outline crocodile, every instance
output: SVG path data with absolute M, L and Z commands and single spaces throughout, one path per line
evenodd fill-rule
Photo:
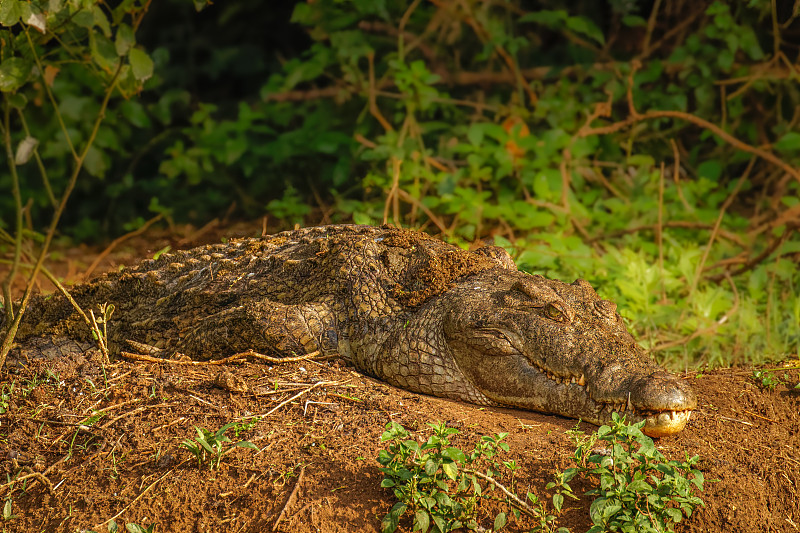
M 70 292 L 81 307 L 96 309 L 99 304 L 113 304 L 116 310 L 107 324 L 109 350 L 116 354 L 131 346 L 171 357 L 182 355 L 200 361 L 250 350 L 282 356 L 316 353 L 341 356 L 359 371 L 405 390 L 487 406 L 506 406 L 571 417 L 602 426 L 616 411 L 634 421 L 645 420 L 644 432 L 654 438 L 678 433 L 686 426 L 697 398 L 686 382 L 658 367 L 629 333 L 613 302 L 601 299 L 585 279 L 567 283 L 519 271 L 505 249 L 489 245 L 467 251 L 421 232 L 385 226 L 331 225 L 296 230 L 258 238 L 244 238 L 168 254 L 73 287 Z M 14 358 L 62 356 L 92 346 L 90 331 L 69 302 L 61 295 L 33 297 L 18 332 Z

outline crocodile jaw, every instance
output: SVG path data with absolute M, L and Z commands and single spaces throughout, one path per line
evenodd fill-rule
M 561 379 L 530 367 L 518 368 L 515 378 L 500 388 L 497 381 L 490 383 L 479 378 L 473 381 L 477 388 L 489 399 L 499 404 L 579 419 L 599 426 L 610 422 L 613 414 L 626 415 L 629 422 L 647 421 L 642 432 L 651 437 L 662 437 L 676 434 L 684 429 L 690 418 L 696 402 L 693 392 L 676 378 L 672 377 L 680 396 L 676 406 L 687 407 L 680 409 L 637 409 L 630 400 L 630 393 L 627 401 L 608 403 L 595 400 L 589 395 L 589 386 L 580 384 L 584 377 L 567 379 Z M 494 359 L 492 367 L 497 370 L 496 363 L 511 362 Z
M 485 396 L 498 404 L 565 416 L 578 419 L 600 426 L 611 421 L 612 413 L 626 415 L 629 422 L 647 421 L 642 432 L 651 437 L 656 438 L 677 434 L 685 428 L 696 405 L 696 400 L 690 388 L 672 376 L 678 396 L 676 405 L 688 407 L 682 409 L 646 410 L 637 408 L 628 400 L 615 403 L 608 403 L 597 401 L 591 398 L 588 385 L 579 384 L 585 377 L 562 379 L 530 366 L 517 367 L 514 378 L 500 387 L 497 381 L 486 381 L 473 375 L 472 381 Z M 515 366 L 513 358 L 493 358 L 486 361 L 492 363 L 492 373 L 501 371 L 498 366 L 505 367 L 505 362 Z
M 643 432 L 647 435 L 655 438 L 672 435 L 681 432 L 688 422 L 691 416 L 692 410 L 685 410 L 683 411 L 666 411 L 648 416 Z

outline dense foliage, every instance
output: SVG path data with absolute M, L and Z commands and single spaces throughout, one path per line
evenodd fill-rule
M 291 13 L 242 1 L 219 2 L 197 14 L 188 0 L 124 1 L 116 9 L 92 0 L 2 1 L 0 72 L 4 139 L 11 171 L 0 173 L 0 190 L 20 193 L 0 195 L 0 229 L 42 231 L 72 177 L 78 178 L 61 227 L 78 240 L 134 228 L 154 213 L 201 222 L 231 210 L 242 216 L 270 215 L 285 225 L 346 220 L 401 223 L 426 229 L 464 243 L 489 236 L 510 249 L 523 269 L 556 277 L 589 279 L 604 297 L 615 299 L 643 343 L 674 366 L 708 362 L 714 364 L 782 358 L 800 351 L 799 240 L 800 132 L 799 14 L 792 3 L 634 0 L 558 2 L 416 0 L 411 2 L 361 0 L 296 2 Z

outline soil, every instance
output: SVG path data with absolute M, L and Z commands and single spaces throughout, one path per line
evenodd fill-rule
M 571 467 L 574 443 L 566 432 L 576 426 L 576 420 L 511 409 L 486 408 L 410 393 L 358 374 L 340 360 L 281 362 L 242 361 L 225 365 L 194 365 L 120 360 L 106 365 L 92 357 L 38 362 L 4 372 L 0 400 L 0 463 L 6 474 L 0 493 L 5 504 L 1 525 L 6 532 L 44 532 L 109 531 L 109 521 L 151 526 L 158 532 L 331 532 L 380 531 L 380 520 L 396 501 L 390 490 L 379 487 L 382 478 L 376 458 L 385 445 L 379 439 L 389 421 L 400 422 L 421 440 L 431 435 L 426 422 L 445 420 L 460 431 L 453 444 L 468 449 L 483 435 L 505 432 L 511 449 L 499 458 L 515 460 L 520 467 L 514 481 L 518 493 L 533 492 L 546 499 L 551 495 L 545 488 L 556 470 Z M 657 440 L 657 446 L 670 460 L 700 455 L 699 467 L 706 478 L 703 506 L 676 527 L 676 532 L 800 531 L 800 394 L 781 384 L 771 390 L 754 381 L 752 369 L 719 369 L 685 374 L 699 396 L 699 406 L 683 433 Z M 197 437 L 196 427 L 215 430 L 232 421 L 247 422 L 257 415 L 260 421 L 228 437 L 253 443 L 259 450 L 237 448 L 223 457 L 218 468 L 201 467 L 181 442 Z M 168 242 L 178 244 L 174 236 L 148 234 L 107 256 L 101 270 L 148 255 Z M 557 524 L 577 532 L 589 529 L 590 496 L 567 502 Z M 96 250 L 63 251 L 61 275 L 83 272 Z M 478 508 L 478 523 L 490 530 L 498 507 L 491 503 Z M 537 524 L 525 518 L 510 520 L 506 531 L 529 531 Z M 800 378 L 797 369 L 776 372 L 794 385 Z M 578 495 L 593 487 L 590 479 L 572 484 Z M 225 234 L 254 234 L 249 228 L 238 232 L 227 228 Z M 218 240 L 214 230 L 202 236 L 207 240 Z M 579 424 L 585 432 L 595 431 L 592 425 Z M 411 531 L 407 519 L 400 528 Z M 202 242 L 190 239 L 184 247 Z

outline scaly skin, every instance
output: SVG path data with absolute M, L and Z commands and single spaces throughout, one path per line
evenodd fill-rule
M 200 360 L 250 350 L 288 355 L 308 353 L 341 354 L 362 372 L 407 390 L 485 405 L 505 405 L 582 419 L 599 425 L 608 421 L 614 411 L 627 413 L 632 420 L 646 419 L 645 433 L 657 437 L 681 432 L 697 402 L 688 384 L 660 369 L 643 351 L 627 331 L 612 302 L 600 298 L 585 280 L 569 284 L 517 271 L 511 258 L 501 248 L 485 247 L 470 253 L 421 233 L 384 227 L 342 225 L 303 229 L 258 239 L 242 239 L 162 256 L 121 273 L 113 273 L 72 289 L 73 296 L 84 308 L 112 302 L 117 308 L 108 327 L 111 352 L 141 347 L 167 355 L 181 353 Z M 20 330 L 15 357 L 65 355 L 87 348 L 91 340 L 86 327 L 63 297 L 33 299 Z

